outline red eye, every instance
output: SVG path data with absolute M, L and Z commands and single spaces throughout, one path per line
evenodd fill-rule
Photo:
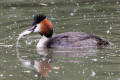
M 35 29 L 37 26 L 38 25 L 35 25 Z

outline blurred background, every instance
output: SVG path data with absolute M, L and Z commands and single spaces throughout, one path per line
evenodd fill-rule
M 120 35 L 120 1 L 118 0 L 0 0 L 0 80 L 120 80 Z M 41 36 L 38 34 L 29 36 L 20 40 L 20 45 L 19 49 L 15 47 L 17 39 L 20 33 L 31 25 L 33 18 L 34 13 L 35 14 L 42 14 L 46 15 L 48 19 L 52 22 L 54 29 L 54 35 L 64 32 L 70 32 L 75 31 L 73 32 L 79 31 L 91 33 L 102 37 L 113 43 L 113 46 L 100 49 L 86 49 L 88 50 L 80 49 L 59 49 L 55 50 L 55 49 L 36 50 L 36 44 Z

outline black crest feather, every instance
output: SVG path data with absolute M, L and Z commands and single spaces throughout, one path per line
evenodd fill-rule
M 36 14 L 35 16 L 34 14 L 34 17 L 32 25 L 33 27 L 34 25 L 39 23 L 46 18 L 46 16 L 41 14 Z

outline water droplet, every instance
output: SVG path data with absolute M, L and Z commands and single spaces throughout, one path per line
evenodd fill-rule
M 70 16 L 74 16 L 74 13 L 70 13 Z
M 8 62 L 6 61 L 8 60 L 3 60 L 4 63 Z
M 76 3 L 77 6 L 79 6 L 79 3 Z
M 54 20 L 56 19 L 52 17 L 52 18 L 49 19 Z
M 61 68 L 58 66 L 54 66 L 53 69 L 55 70 L 59 70 Z
M 104 21 L 104 23 L 108 23 L 108 21 Z
M 32 72 L 30 71 L 26 70 L 28 71 L 24 71 L 22 72 L 28 73 Z
M 16 7 L 11 7 L 11 9 L 16 9 Z
M 110 31 L 112 28 L 113 27 L 109 27 Z
M 83 15 L 84 20 L 86 17 L 86 15 Z
M 66 72 L 62 71 L 62 75 L 63 74 Z
M 118 0 L 116 3 L 117 4 L 119 4 Z
M 14 17 L 16 18 L 18 16 L 15 15 Z
M 73 11 L 74 13 L 77 12 L 77 9 L 74 9 Z
M 62 29 L 66 28 L 64 27 L 63 25 Z
M 5 75 L 1 74 L 0 73 L 0 77 L 3 77 Z
M 35 73 L 34 77 L 38 77 L 37 73 L 36 75 Z
M 32 44 L 32 41 L 26 41 L 26 45 L 28 45 L 28 46 Z
M 109 34 L 110 32 L 111 31 L 107 30 L 106 33 Z
M 54 4 L 56 3 L 52 0 L 50 0 L 52 1 L 49 3 Z
M 54 73 L 58 74 L 60 72 L 57 71 Z
M 15 20 L 14 24 L 18 23 L 16 22 Z
M 102 59 L 105 57 L 102 57 L 104 56 L 100 57 Z
M 80 24 L 75 24 L 77 26 Z
M 96 59 L 92 59 L 92 61 L 97 62 L 95 61 L 99 61 Z
M 12 75 L 14 74 L 9 74 L 10 77 L 14 76 Z
M 40 3 L 41 6 L 46 6 L 48 5 L 44 3 Z
M 93 78 L 96 74 L 94 71 L 92 71 L 91 75 Z

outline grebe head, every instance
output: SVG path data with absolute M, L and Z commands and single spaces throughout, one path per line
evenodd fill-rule
M 44 36 L 48 38 L 52 37 L 53 31 L 52 25 L 50 21 L 46 18 L 46 16 L 38 14 L 36 15 L 35 15 L 32 23 L 30 28 L 28 30 L 32 32 L 30 33 L 38 33 L 42 36 Z

